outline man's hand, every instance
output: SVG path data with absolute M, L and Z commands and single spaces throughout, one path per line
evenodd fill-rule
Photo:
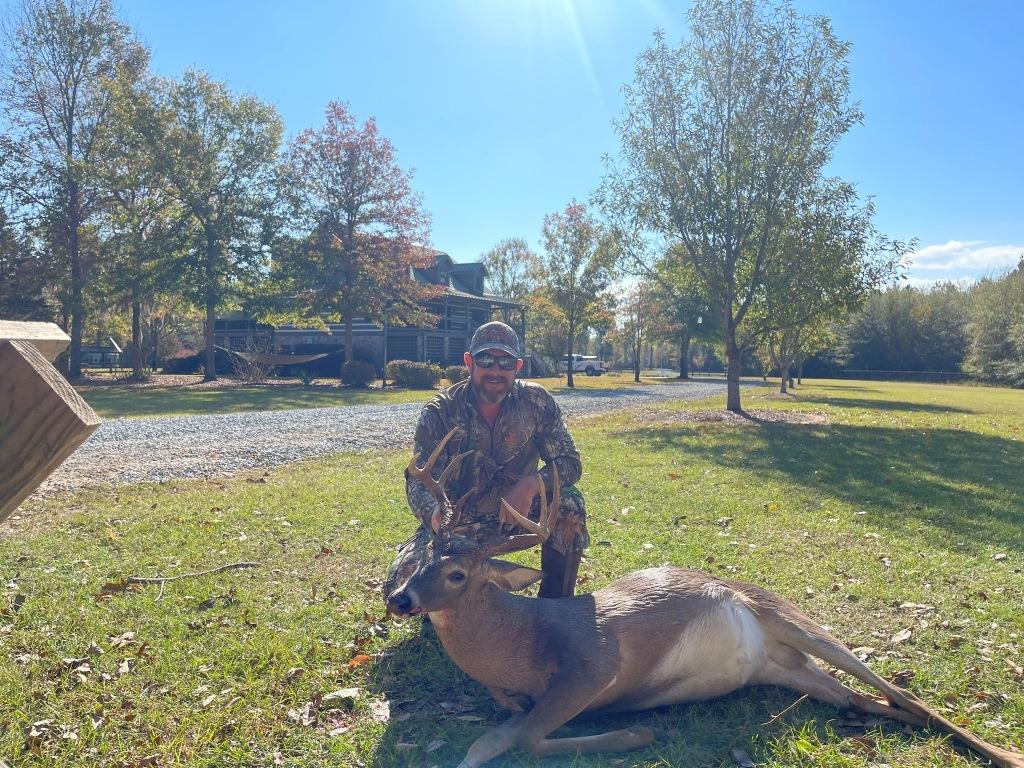
M 540 493 L 542 486 L 540 476 L 535 473 L 523 477 L 504 494 L 503 498 L 518 512 L 525 517 L 529 517 L 530 512 L 533 501 Z M 503 524 L 514 526 L 518 525 L 517 521 L 500 506 L 499 511 L 499 521 Z

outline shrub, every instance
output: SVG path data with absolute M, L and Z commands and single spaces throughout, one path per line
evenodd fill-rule
M 469 376 L 469 369 L 464 365 L 450 365 L 445 368 L 444 373 L 445 377 L 451 384 L 455 384 L 461 381 L 466 380 Z
M 387 364 L 387 370 L 388 378 L 394 381 L 399 386 L 414 389 L 433 389 L 437 387 L 443 374 L 442 368 L 432 363 L 423 363 L 404 360 L 393 360 Z
M 344 385 L 355 388 L 365 388 L 376 379 L 376 374 L 374 366 L 369 363 L 357 361 L 347 361 L 342 365 L 341 372 L 341 380 Z

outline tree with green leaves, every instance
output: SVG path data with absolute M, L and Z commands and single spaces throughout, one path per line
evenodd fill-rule
M 563 211 L 546 215 L 543 224 L 543 237 L 546 254 L 544 262 L 542 284 L 551 299 L 565 315 L 566 347 L 567 360 L 571 359 L 577 335 L 587 327 L 594 311 L 602 306 L 600 294 L 608 288 L 615 275 L 615 263 L 618 256 L 617 242 L 611 232 L 588 212 L 586 206 L 573 200 Z M 567 386 L 574 387 L 572 366 L 568 365 Z
M 159 164 L 144 142 L 148 130 L 138 122 L 155 118 L 150 83 L 119 83 L 114 89 L 112 129 L 108 139 L 117 142 L 122 151 L 104 153 L 98 172 L 105 254 L 102 283 L 110 304 L 129 307 L 131 319 L 131 341 L 126 347 L 135 380 L 143 378 L 144 344 L 144 327 L 152 318 L 143 315 L 154 312 L 160 297 L 186 292 L 176 268 L 184 256 L 192 226 L 180 203 L 169 191 Z
M 234 96 L 225 84 L 214 81 L 206 74 L 189 68 L 179 81 L 165 80 L 156 82 L 150 114 L 141 116 L 136 124 L 154 167 L 185 220 L 177 226 L 188 230 L 191 239 L 182 259 L 176 263 L 189 296 L 206 311 L 206 356 L 205 381 L 216 380 L 214 333 L 217 310 L 267 271 L 276 202 L 277 162 L 283 127 L 275 108 L 251 96 Z
M 984 279 L 970 289 L 967 313 L 968 321 L 969 347 L 965 367 L 970 372 L 984 379 L 1006 383 L 1019 387 L 1024 386 L 1024 255 L 1016 268 L 1001 277 Z
M 110 123 L 111 83 L 141 78 L 148 64 L 148 52 L 117 17 L 112 0 L 21 0 L 11 17 L 4 20 L 5 55 L 0 79 L 0 101 L 7 115 L 7 130 L 0 141 L 4 185 L 15 192 L 19 205 L 36 212 L 38 219 L 46 221 L 44 250 L 61 261 L 66 283 L 64 312 L 70 319 L 69 375 L 81 376 L 81 344 L 87 304 L 85 295 L 90 279 L 90 267 L 98 255 L 86 246 L 83 228 L 96 211 L 96 168 L 101 148 L 113 146 L 101 140 Z
M 690 36 L 673 49 L 660 33 L 638 61 L 634 83 L 625 89 L 625 114 L 619 125 L 622 159 L 611 165 L 599 198 L 621 228 L 678 245 L 721 324 L 728 363 L 727 408 L 741 412 L 739 377 L 743 357 L 751 350 L 758 334 L 744 331 L 759 302 L 775 290 L 769 278 L 786 273 L 790 256 L 780 242 L 795 207 L 815 186 L 839 139 L 862 117 L 857 107 L 849 103 L 848 44 L 836 38 L 826 17 L 800 17 L 787 1 L 774 6 L 759 0 L 698 0 L 689 13 Z
M 344 103 L 332 102 L 327 106 L 324 126 L 301 132 L 291 143 L 284 161 L 284 180 L 289 193 L 293 218 L 290 246 L 282 249 L 276 276 L 282 293 L 291 299 L 290 313 L 306 321 L 339 320 L 344 323 L 346 360 L 353 359 L 353 323 L 356 318 L 414 324 L 430 321 L 431 316 L 423 309 L 422 302 L 436 294 L 436 290 L 414 279 L 412 270 L 432 267 L 437 255 L 425 246 L 429 238 L 429 219 L 411 185 L 411 174 L 398 167 L 392 142 L 379 134 L 375 120 L 371 116 L 361 126 Z
M 55 279 L 52 262 L 43 258 L 32 246 L 30 240 L 8 215 L 4 207 L 0 206 L 0 319 L 28 321 L 53 320 L 53 312 L 46 299 L 46 291 Z
M 490 293 L 518 301 L 524 301 L 536 289 L 538 276 L 540 272 L 540 259 L 523 238 L 508 238 L 502 240 L 482 255 L 481 260 L 487 271 L 487 287 Z M 503 320 L 509 323 L 509 310 L 504 310 Z

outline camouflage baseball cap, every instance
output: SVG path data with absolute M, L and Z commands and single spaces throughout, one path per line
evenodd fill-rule
M 480 326 L 475 332 L 471 340 L 469 352 L 472 356 L 484 350 L 495 349 L 505 352 L 514 357 L 519 358 L 519 340 L 515 331 L 505 323 L 498 321 L 493 321 Z

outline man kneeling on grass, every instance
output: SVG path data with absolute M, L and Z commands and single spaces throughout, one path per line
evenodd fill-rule
M 478 328 L 464 357 L 470 378 L 439 393 L 421 410 L 414 439 L 414 454 L 419 454 L 421 464 L 452 429 L 457 428 L 434 467 L 435 477 L 460 453 L 470 452 L 447 485 L 449 499 L 456 500 L 475 488 L 475 493 L 463 512 L 455 532 L 479 542 L 496 537 L 502 525 L 515 523 L 500 507 L 502 497 L 516 510 L 529 509 L 531 519 L 538 520 L 541 487 L 552 489 L 552 466 L 557 467 L 561 485 L 561 499 L 553 533 L 541 548 L 542 579 L 539 597 L 559 597 L 573 594 L 582 552 L 589 544 L 583 496 L 574 486 L 582 474 L 579 453 L 552 396 L 541 385 L 516 380 L 515 375 L 522 367 L 517 333 L 503 322 L 490 322 Z M 401 548 L 384 584 L 385 599 L 410 577 L 425 554 L 430 535 L 441 523 L 439 502 L 417 479 L 406 473 L 406 490 L 411 509 L 422 525 Z M 538 471 L 540 460 L 546 465 Z

